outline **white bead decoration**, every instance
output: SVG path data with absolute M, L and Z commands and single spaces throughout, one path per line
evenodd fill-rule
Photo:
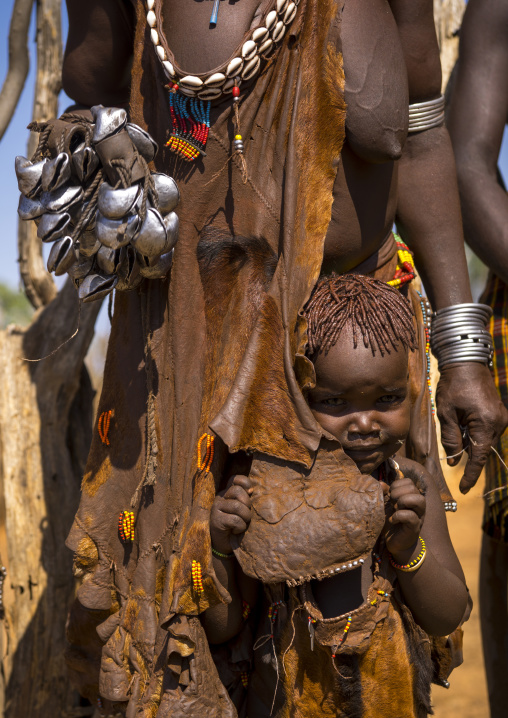
M 160 45 L 159 44 L 156 48 L 157 53 L 161 61 L 165 61 L 166 60 L 166 56 L 164 48 Z
M 147 6 L 149 10 L 151 10 L 153 9 L 155 4 L 155 0 L 147 0 Z
M 153 44 L 157 46 L 159 43 L 159 38 L 157 30 L 153 29 L 151 29 L 151 39 L 153 43 Z
M 156 26 L 156 22 L 157 22 L 155 13 L 151 9 L 147 14 L 147 20 L 148 24 L 151 28 L 155 28 Z

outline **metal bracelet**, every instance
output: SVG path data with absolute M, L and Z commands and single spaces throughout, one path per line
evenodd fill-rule
M 413 103 L 409 105 L 409 117 L 408 132 L 413 133 L 423 131 L 444 124 L 445 115 L 444 110 L 444 97 L 442 94 L 440 97 L 429 101 L 417 103 Z
M 431 326 L 431 348 L 438 361 L 439 369 L 451 364 L 462 362 L 477 362 L 489 365 L 492 359 L 493 351 L 492 337 L 486 328 L 492 313 L 492 309 L 486 305 L 467 303 L 444 308 L 434 313 Z

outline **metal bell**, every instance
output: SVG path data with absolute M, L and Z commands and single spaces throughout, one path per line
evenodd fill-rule
M 74 248 L 72 237 L 67 236 L 53 243 L 48 259 L 47 266 L 48 272 L 54 272 L 56 276 L 61 276 L 71 268 L 76 262 L 76 254 Z
M 47 161 L 46 158 L 38 162 L 34 163 L 22 156 L 15 157 L 15 170 L 18 182 L 18 187 L 21 193 L 28 197 L 32 198 L 38 193 L 41 188 L 41 180 L 43 168 Z
M 133 238 L 139 225 L 139 219 L 138 215 L 128 215 L 125 219 L 117 220 L 106 219 L 100 212 L 97 211 L 95 232 L 101 244 L 112 249 L 117 249 L 128 244 Z
M 136 258 L 136 253 L 132 246 L 128 245 L 120 250 L 121 255 L 120 262 L 116 271 L 119 279 L 116 289 L 122 291 L 134 289 L 136 287 L 140 284 L 143 278 L 140 273 L 140 268 Z
M 106 108 L 101 105 L 97 105 L 90 108 L 94 118 L 95 124 L 93 139 L 93 144 L 96 144 L 108 137 L 116 133 L 126 126 L 127 118 L 127 114 L 125 110 L 118 108 Z
M 72 155 L 72 163 L 74 171 L 80 182 L 83 184 L 87 181 L 99 166 L 99 159 L 95 151 L 91 147 L 81 144 Z
M 84 258 L 79 255 L 78 261 L 71 268 L 68 272 L 69 276 L 73 279 L 75 285 L 79 286 L 81 282 L 91 271 L 93 267 L 94 263 L 94 258 Z
M 96 260 L 98 267 L 107 275 L 115 273 L 120 259 L 120 250 L 116 250 L 103 246 L 101 246 L 97 253 Z
M 127 123 L 126 128 L 130 137 L 138 151 L 147 162 L 151 162 L 154 158 L 158 150 L 158 145 L 153 139 L 150 134 L 137 125 L 132 123 Z
M 116 286 L 118 283 L 118 278 L 116 275 L 106 276 L 102 276 L 98 274 L 90 274 L 85 277 L 80 285 L 78 293 L 79 299 L 86 303 L 102 299 L 108 295 Z
M 106 218 L 112 220 L 123 219 L 132 209 L 140 193 L 141 188 L 139 184 L 135 184 L 127 188 L 114 189 L 109 183 L 103 182 L 99 189 L 98 198 L 98 208 L 101 214 Z
M 174 210 L 178 204 L 180 199 L 180 194 L 175 180 L 167 175 L 162 173 L 153 173 L 152 177 L 154 181 L 155 187 L 158 197 L 159 211 L 164 215 Z
M 41 203 L 37 200 L 30 199 L 22 194 L 19 201 L 18 208 L 18 215 L 23 220 L 30 220 L 38 218 L 44 214 L 45 210 Z
M 144 278 L 155 279 L 164 278 L 168 273 L 172 265 L 174 249 L 166 253 L 165 253 L 153 264 L 141 264 L 140 273 Z
M 64 185 L 71 178 L 71 165 L 69 155 L 63 151 L 53 159 L 46 162 L 43 166 L 41 179 L 42 191 L 49 192 L 56 190 Z
M 102 246 L 96 236 L 95 232 L 91 230 L 87 230 L 80 235 L 79 240 L 79 251 L 80 257 L 90 258 L 94 256 Z
M 159 212 L 153 208 L 148 208 L 145 219 L 139 231 L 133 239 L 132 243 L 138 253 L 143 255 L 151 259 L 159 256 L 166 250 L 167 234 L 163 219 Z
M 83 193 L 83 189 L 79 186 L 69 186 L 67 187 L 62 187 L 52 192 L 43 192 L 41 198 L 41 203 L 48 212 L 59 213 L 67 210 L 82 199 Z
M 171 212 L 162 219 L 166 228 L 167 235 L 167 239 L 166 246 L 164 251 L 166 252 L 174 248 L 178 239 L 179 219 L 176 213 Z
M 43 242 L 52 242 L 64 236 L 68 230 L 68 228 L 70 221 L 70 216 L 68 213 L 52 214 L 46 213 L 42 218 L 38 226 L 37 235 Z

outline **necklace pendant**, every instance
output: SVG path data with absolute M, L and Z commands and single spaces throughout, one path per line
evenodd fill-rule
M 217 22 L 220 0 L 214 0 L 211 17 L 210 20 L 210 25 L 214 27 L 216 26 Z

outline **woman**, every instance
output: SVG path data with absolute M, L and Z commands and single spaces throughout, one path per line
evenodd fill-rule
M 395 218 L 412 250 L 434 309 L 471 301 L 463 248 L 453 162 L 447 132 L 441 126 L 408 135 L 408 104 L 431 100 L 439 96 L 441 79 L 431 0 L 347 2 L 342 6 L 332 0 L 302 0 L 297 6 L 285 0 L 242 0 L 220 5 L 216 24 L 210 27 L 211 4 L 192 0 L 140 3 L 98 0 L 84 4 L 68 0 L 70 27 L 64 67 L 64 88 L 79 105 L 128 105 L 132 121 L 146 126 L 162 148 L 155 162 L 158 169 L 172 173 L 180 185 L 180 236 L 169 281 L 153 282 L 140 291 L 117 295 L 100 412 L 115 411 L 107 445 L 96 432 L 83 485 L 83 498 L 69 542 L 91 580 L 84 582 L 70 627 L 74 669 L 83 671 L 82 690 L 89 696 L 96 694 L 79 632 L 88 631 L 82 608 L 102 611 L 99 633 L 104 646 L 100 690 L 103 698 L 135 708 L 159 706 L 158 717 L 191 710 L 209 715 L 235 715 L 214 669 L 197 614 L 228 596 L 215 577 L 210 551 L 209 512 L 221 478 L 252 451 L 310 466 L 322 435 L 300 392 L 313 381 L 313 370 L 304 356 L 305 323 L 299 315 L 320 272 L 373 271 L 386 281 L 392 278 L 397 262 L 391 230 Z M 473 445 L 461 488 L 466 491 L 475 483 L 491 444 L 507 422 L 486 366 L 473 361 L 445 367 L 437 396 L 446 453 L 456 455 L 464 446 L 460 426 L 467 426 Z M 246 77 L 211 104 L 208 142 L 198 146 L 198 157 L 190 164 L 173 152 L 185 113 L 185 89 L 225 80 L 238 57 Z M 119 511 L 134 510 L 136 530 L 134 546 L 121 545 L 115 528 Z M 422 447 L 423 459 L 433 460 L 435 441 L 429 428 Z M 421 413 L 431 428 L 428 402 L 421 402 Z M 257 49 L 272 40 L 259 63 Z M 206 126 L 206 116 L 188 119 Z

